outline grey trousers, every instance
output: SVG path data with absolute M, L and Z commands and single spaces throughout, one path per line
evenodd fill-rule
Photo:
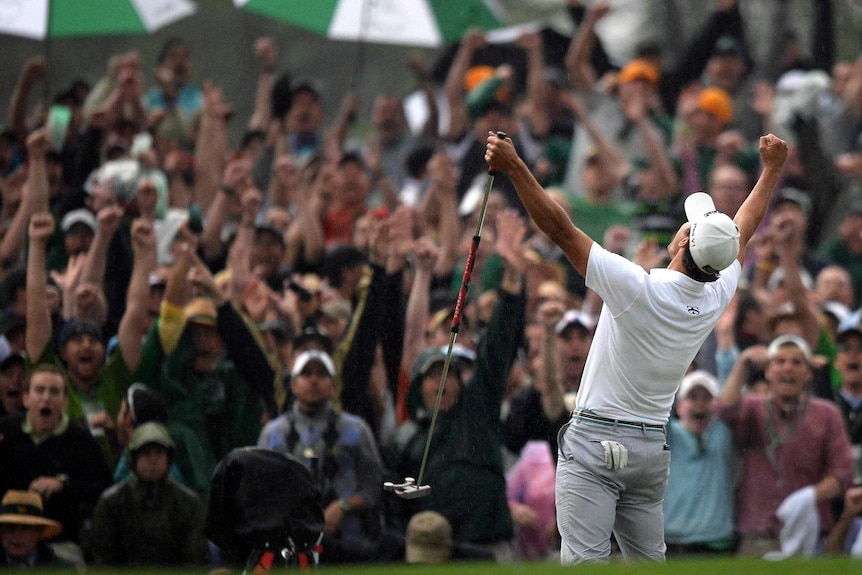
M 660 429 L 645 429 L 592 421 L 575 417 L 560 430 L 555 492 L 558 527 L 562 538 L 561 563 L 565 565 L 582 562 L 607 562 L 611 551 L 610 539 L 612 531 L 626 561 L 642 560 L 663 561 L 665 554 L 662 505 L 669 474 L 670 454 L 665 431 Z M 605 463 L 603 440 L 617 441 L 628 449 L 628 464 L 622 471 L 608 470 Z

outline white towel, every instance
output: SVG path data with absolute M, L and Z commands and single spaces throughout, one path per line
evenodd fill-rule
M 781 551 L 767 553 L 764 558 L 770 560 L 781 560 L 797 555 L 810 556 L 814 554 L 819 537 L 820 525 L 819 516 L 816 501 L 816 492 L 814 486 L 807 486 L 791 493 L 780 505 L 775 514 L 784 524 L 779 535 L 781 546 Z

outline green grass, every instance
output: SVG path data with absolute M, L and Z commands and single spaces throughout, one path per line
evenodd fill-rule
M 582 575 L 826 575 L 859 574 L 862 570 L 862 562 L 847 558 L 818 558 L 807 560 L 790 560 L 779 562 L 769 562 L 757 559 L 727 558 L 726 559 L 682 560 L 676 559 L 664 564 L 641 563 L 633 564 L 612 563 L 605 565 L 581 565 L 569 567 L 545 563 L 518 563 L 510 565 L 499 565 L 491 563 L 455 563 L 442 566 L 420 566 L 401 564 L 353 565 L 349 566 L 339 565 L 322 566 L 316 571 L 348 575 L 433 575 L 441 573 L 448 575 L 551 575 L 564 573 Z M 125 570 L 92 568 L 87 572 L 93 574 L 139 575 L 208 574 L 208 569 L 167 570 L 145 569 L 131 569 Z M 241 569 L 233 572 L 239 574 Z

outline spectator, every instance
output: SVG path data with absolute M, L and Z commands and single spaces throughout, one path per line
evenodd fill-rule
M 166 152 L 172 143 L 188 148 L 192 147 L 193 122 L 202 108 L 204 98 L 202 90 L 191 82 L 192 64 L 190 47 L 181 39 L 174 37 L 164 43 L 158 56 L 154 77 L 155 85 L 145 94 L 145 103 L 148 116 L 148 128 L 156 134 L 157 140 L 162 142 L 158 147 Z
M 168 418 L 167 406 L 161 394 L 141 383 L 134 383 L 127 391 L 126 397 L 121 405 L 116 424 L 117 443 L 123 450 L 114 472 L 114 481 L 118 483 L 128 480 L 131 476 L 133 471 L 129 464 L 129 452 L 128 448 L 136 428 L 146 423 L 153 422 L 165 424 Z M 173 462 L 173 455 L 171 459 L 170 476 L 182 483 L 182 474 Z
M 853 485 L 862 485 L 862 330 L 858 322 L 858 316 L 855 314 L 850 316 L 844 324 L 840 326 L 836 341 L 837 349 L 835 365 L 840 375 L 840 387 L 834 392 L 834 400 L 842 414 L 847 434 L 851 443 L 853 455 Z
M 180 485 L 169 476 L 169 470 L 176 446 L 164 426 L 155 422 L 141 424 L 135 431 L 128 446 L 134 476 L 129 481 L 117 484 L 102 493 L 96 505 L 93 517 L 92 554 L 97 565 L 128 566 L 157 565 L 170 566 L 205 564 L 207 557 L 207 547 L 204 535 L 204 505 L 194 492 Z
M 843 511 L 826 539 L 824 546 L 826 554 L 835 554 L 846 553 L 856 559 L 862 557 L 862 539 L 860 535 L 862 529 L 862 486 L 855 486 L 848 489 L 845 493 Z
M 451 559 L 453 546 L 452 533 L 452 527 L 444 516 L 434 511 L 423 511 L 415 514 L 408 523 L 406 534 L 406 550 L 405 559 L 408 564 L 437 564 L 446 563 Z
M 559 302 L 546 302 L 539 307 L 536 314 L 538 320 L 543 326 L 542 342 L 539 346 L 540 356 L 534 360 L 539 366 L 531 371 L 536 375 L 532 384 L 515 391 L 509 403 L 509 410 L 503 421 L 503 440 L 506 447 L 515 454 L 519 454 L 529 440 L 546 440 L 554 462 L 557 456 L 557 433 L 570 416 L 583 372 L 587 353 L 592 342 L 595 319 L 581 310 L 571 309 L 562 314 Z
M 46 299 L 47 283 L 44 248 L 53 228 L 53 221 L 48 213 L 40 213 L 33 216 L 30 227 L 27 278 L 27 321 L 25 344 L 29 365 L 34 366 L 45 364 L 62 365 L 70 384 L 68 389 L 69 417 L 76 421 L 86 421 L 93 433 L 98 436 L 109 465 L 113 467 L 116 461 L 107 433 L 113 431 L 115 418 L 126 390 L 132 382 L 131 371 L 136 369 L 139 361 L 143 332 L 140 327 L 147 324 L 148 277 L 155 265 L 155 240 L 151 224 L 140 220 L 133 223 L 132 240 L 135 254 L 132 277 L 127 295 L 126 307 L 118 332 L 118 344 L 106 361 L 106 349 L 101 328 L 89 320 L 75 319 L 64 324 L 59 334 L 57 352 L 52 339 L 52 318 Z M 96 296 L 103 294 L 97 284 L 92 293 Z
M 845 213 L 839 226 L 838 236 L 824 244 L 818 252 L 830 262 L 844 267 L 850 275 L 852 279 L 853 292 L 855 301 L 862 301 L 862 259 L 862 212 L 862 203 L 852 205 Z
M 674 154 L 682 167 L 682 180 L 683 194 L 688 195 L 696 191 L 704 189 L 710 180 L 712 170 L 722 163 L 732 163 L 737 165 L 747 173 L 753 175 L 758 167 L 757 150 L 746 142 L 739 133 L 727 132 L 734 118 L 734 105 L 730 95 L 720 87 L 708 87 L 698 91 L 692 90 L 685 93 L 677 118 L 686 126 L 685 131 L 688 135 L 686 140 L 677 144 Z
M 742 368 L 735 368 L 727 378 L 719 399 L 719 414 L 732 431 L 736 448 L 742 452 L 741 475 L 737 490 L 737 529 L 741 537 L 738 554 L 748 556 L 761 556 L 767 553 L 779 553 L 781 557 L 814 554 L 818 539 L 832 529 L 833 520 L 828 503 L 830 499 L 840 496 L 852 481 L 852 456 L 849 442 L 838 409 L 830 402 L 807 395 L 806 387 L 812 375 L 810 347 L 800 336 L 784 335 L 773 339 L 765 350 L 759 350 L 767 359 L 765 374 L 769 385 L 767 396 L 743 395 Z
M 296 399 L 292 408 L 265 426 L 260 435 L 258 446 L 294 455 L 309 468 L 321 491 L 325 519 L 324 532 L 327 537 L 323 543 L 327 551 L 323 558 L 325 562 L 349 562 L 374 559 L 372 543 L 380 536 L 380 487 L 383 469 L 376 442 L 370 428 L 358 417 L 335 409 L 332 403 L 335 393 L 335 366 L 330 356 L 322 351 L 310 350 L 300 354 L 293 365 L 291 389 Z
M 512 212 L 504 212 L 514 219 L 504 226 L 498 226 L 497 247 L 507 264 L 499 298 L 476 353 L 475 367 L 469 380 L 464 379 L 460 362 L 453 360 L 445 381 L 441 381 L 446 352 L 437 347 L 425 348 L 414 363 L 408 401 L 412 418 L 400 427 L 392 445 L 388 446 L 387 467 L 399 475 L 398 484 L 407 476 L 414 476 L 425 460 L 426 479 L 432 488 L 429 496 L 406 501 L 395 520 L 406 522 L 418 510 L 434 510 L 445 516 L 452 526 L 456 546 L 462 542 L 476 545 L 493 552 L 496 559 L 504 562 L 512 557 L 511 540 L 514 534 L 506 497 L 500 437 L 496 431 L 508 374 L 523 332 L 525 299 L 522 287 L 522 271 L 514 254 L 519 250 L 525 224 Z M 442 383 L 443 387 L 434 439 L 425 459 L 424 451 L 428 438 L 431 415 L 435 408 L 438 389 Z
M 26 361 L 22 353 L 12 353 L 0 363 L 0 416 L 24 414 L 23 395 L 25 384 L 25 365 Z
M 514 559 L 525 561 L 548 559 L 555 556 L 560 546 L 556 523 L 555 496 L 555 465 L 546 441 L 528 441 L 520 453 L 520 457 L 507 474 L 507 495 L 513 522 L 516 526 L 515 548 Z
M 74 564 L 58 557 L 45 541 L 53 538 L 62 532 L 62 525 L 56 521 L 46 518 L 43 514 L 42 500 L 39 494 L 31 491 L 8 490 L 4 494 L 0 508 L 0 533 L 4 554 L 4 560 L 0 570 L 9 569 L 26 570 L 33 569 L 70 570 L 75 568 Z
M 62 523 L 61 541 L 67 542 L 71 552 L 82 558 L 79 546 L 82 539 L 82 530 L 88 521 L 94 505 L 100 493 L 111 484 L 110 474 L 98 445 L 86 428 L 66 415 L 68 404 L 67 386 L 62 371 L 52 366 L 36 366 L 29 372 L 23 398 L 27 414 L 4 417 L 0 424 L 0 491 L 11 489 L 35 491 L 43 498 L 46 517 Z
M 347 245 L 352 243 L 356 221 L 367 212 L 368 208 L 367 200 L 372 188 L 371 174 L 365 162 L 358 153 L 349 152 L 344 154 L 338 162 L 332 193 L 332 200 L 325 214 L 323 226 L 326 246 Z
M 682 379 L 676 401 L 677 418 L 671 418 L 668 425 L 668 442 L 673 453 L 671 460 L 668 485 L 663 505 L 665 534 L 668 555 L 685 555 L 729 553 L 733 551 L 735 498 L 734 493 L 736 455 L 731 434 L 725 423 L 713 417 L 713 403 L 719 392 L 718 382 L 710 373 L 699 370 L 690 373 Z
M 181 446 L 177 453 L 177 464 L 186 482 L 204 499 L 216 463 L 233 448 L 255 444 L 260 432 L 262 419 L 273 417 L 278 413 L 275 397 L 277 367 L 274 359 L 267 355 L 253 327 L 247 323 L 232 301 L 222 295 L 212 276 L 186 242 L 180 256 L 170 273 L 159 317 L 146 338 L 136 379 L 161 393 L 168 405 L 168 427 L 171 434 Z M 186 294 L 187 281 L 191 281 L 200 296 L 187 301 Z M 231 297 L 237 298 L 236 278 L 232 278 Z

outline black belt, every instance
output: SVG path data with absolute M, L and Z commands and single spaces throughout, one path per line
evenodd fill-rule
M 584 410 L 578 410 L 572 413 L 574 418 L 580 418 L 610 426 L 620 426 L 638 429 L 646 429 L 660 431 L 665 431 L 665 425 L 659 424 L 652 424 L 606 418 Z

